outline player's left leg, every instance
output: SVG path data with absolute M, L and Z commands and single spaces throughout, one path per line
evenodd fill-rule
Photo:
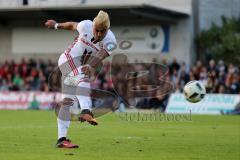
M 84 81 L 79 83 L 76 92 L 76 96 L 79 102 L 80 106 L 82 110 L 82 112 L 79 118 L 79 119 L 81 122 L 85 122 L 86 121 L 92 125 L 98 125 L 98 123 L 94 117 L 93 113 L 91 112 L 92 108 L 92 104 L 91 93 L 90 83 Z

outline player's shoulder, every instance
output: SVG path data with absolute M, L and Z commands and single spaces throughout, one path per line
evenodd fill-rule
M 94 23 L 90 20 L 83 20 L 78 23 L 81 25 L 87 27 L 92 26 L 92 23 Z
M 92 23 L 94 23 L 90 20 L 83 20 L 79 22 L 77 26 L 77 29 L 79 33 L 89 32 L 90 29 L 91 31 Z
M 116 40 L 114 33 L 109 29 L 107 35 L 106 36 L 106 40 L 107 40 L 110 41 L 108 40 L 115 42 Z

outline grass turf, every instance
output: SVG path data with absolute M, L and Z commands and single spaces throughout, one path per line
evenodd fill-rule
M 122 120 L 115 114 L 109 114 L 99 118 L 100 125 L 96 127 L 77 122 L 72 122 L 69 132 L 69 136 L 72 141 L 80 145 L 79 149 L 59 149 L 55 148 L 56 138 L 57 134 L 56 117 L 52 111 L 12 111 L 0 110 L 0 159 L 3 160 L 59 160 L 86 160 L 84 159 L 94 160 L 98 159 L 103 160 L 113 160 L 117 159 L 122 160 L 139 160 L 143 159 L 158 160 L 198 160 L 202 159 L 211 160 L 240 160 L 240 116 L 192 116 L 192 121 L 164 121 L 144 122 L 126 121 Z

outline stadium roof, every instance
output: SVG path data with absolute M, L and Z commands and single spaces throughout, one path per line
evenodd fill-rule
M 155 21 L 166 23 L 175 23 L 177 19 L 187 17 L 191 15 L 191 0 L 120 0 L 116 1 L 112 0 L 87 0 L 83 1 L 84 3 L 79 4 L 79 0 L 77 4 L 76 1 L 71 0 L 67 2 L 61 1 L 63 3 L 56 3 L 52 4 L 50 3 L 34 4 L 30 4 L 26 6 L 6 6 L 0 5 L 0 23 L 4 23 L 4 22 L 28 19 L 28 20 L 43 19 L 49 18 L 66 19 L 76 20 L 86 18 L 92 19 L 95 16 L 99 9 L 104 9 L 111 13 L 111 18 L 119 20 L 124 19 L 126 16 L 128 21 L 135 20 L 140 17 L 140 19 Z

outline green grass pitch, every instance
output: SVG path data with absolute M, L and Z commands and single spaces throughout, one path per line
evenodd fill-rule
M 76 122 L 72 122 L 69 132 L 69 137 L 74 142 L 81 146 L 77 149 L 59 149 L 55 148 L 56 138 L 57 134 L 56 117 L 52 111 L 10 111 L 0 110 L 0 160 L 91 160 L 140 160 L 144 159 L 155 160 L 200 160 L 204 159 L 209 160 L 240 160 L 240 116 L 192 116 L 192 121 L 164 121 L 144 122 L 126 121 L 122 120 L 115 114 L 108 114 L 97 119 L 101 125 L 95 127 L 84 123 Z

